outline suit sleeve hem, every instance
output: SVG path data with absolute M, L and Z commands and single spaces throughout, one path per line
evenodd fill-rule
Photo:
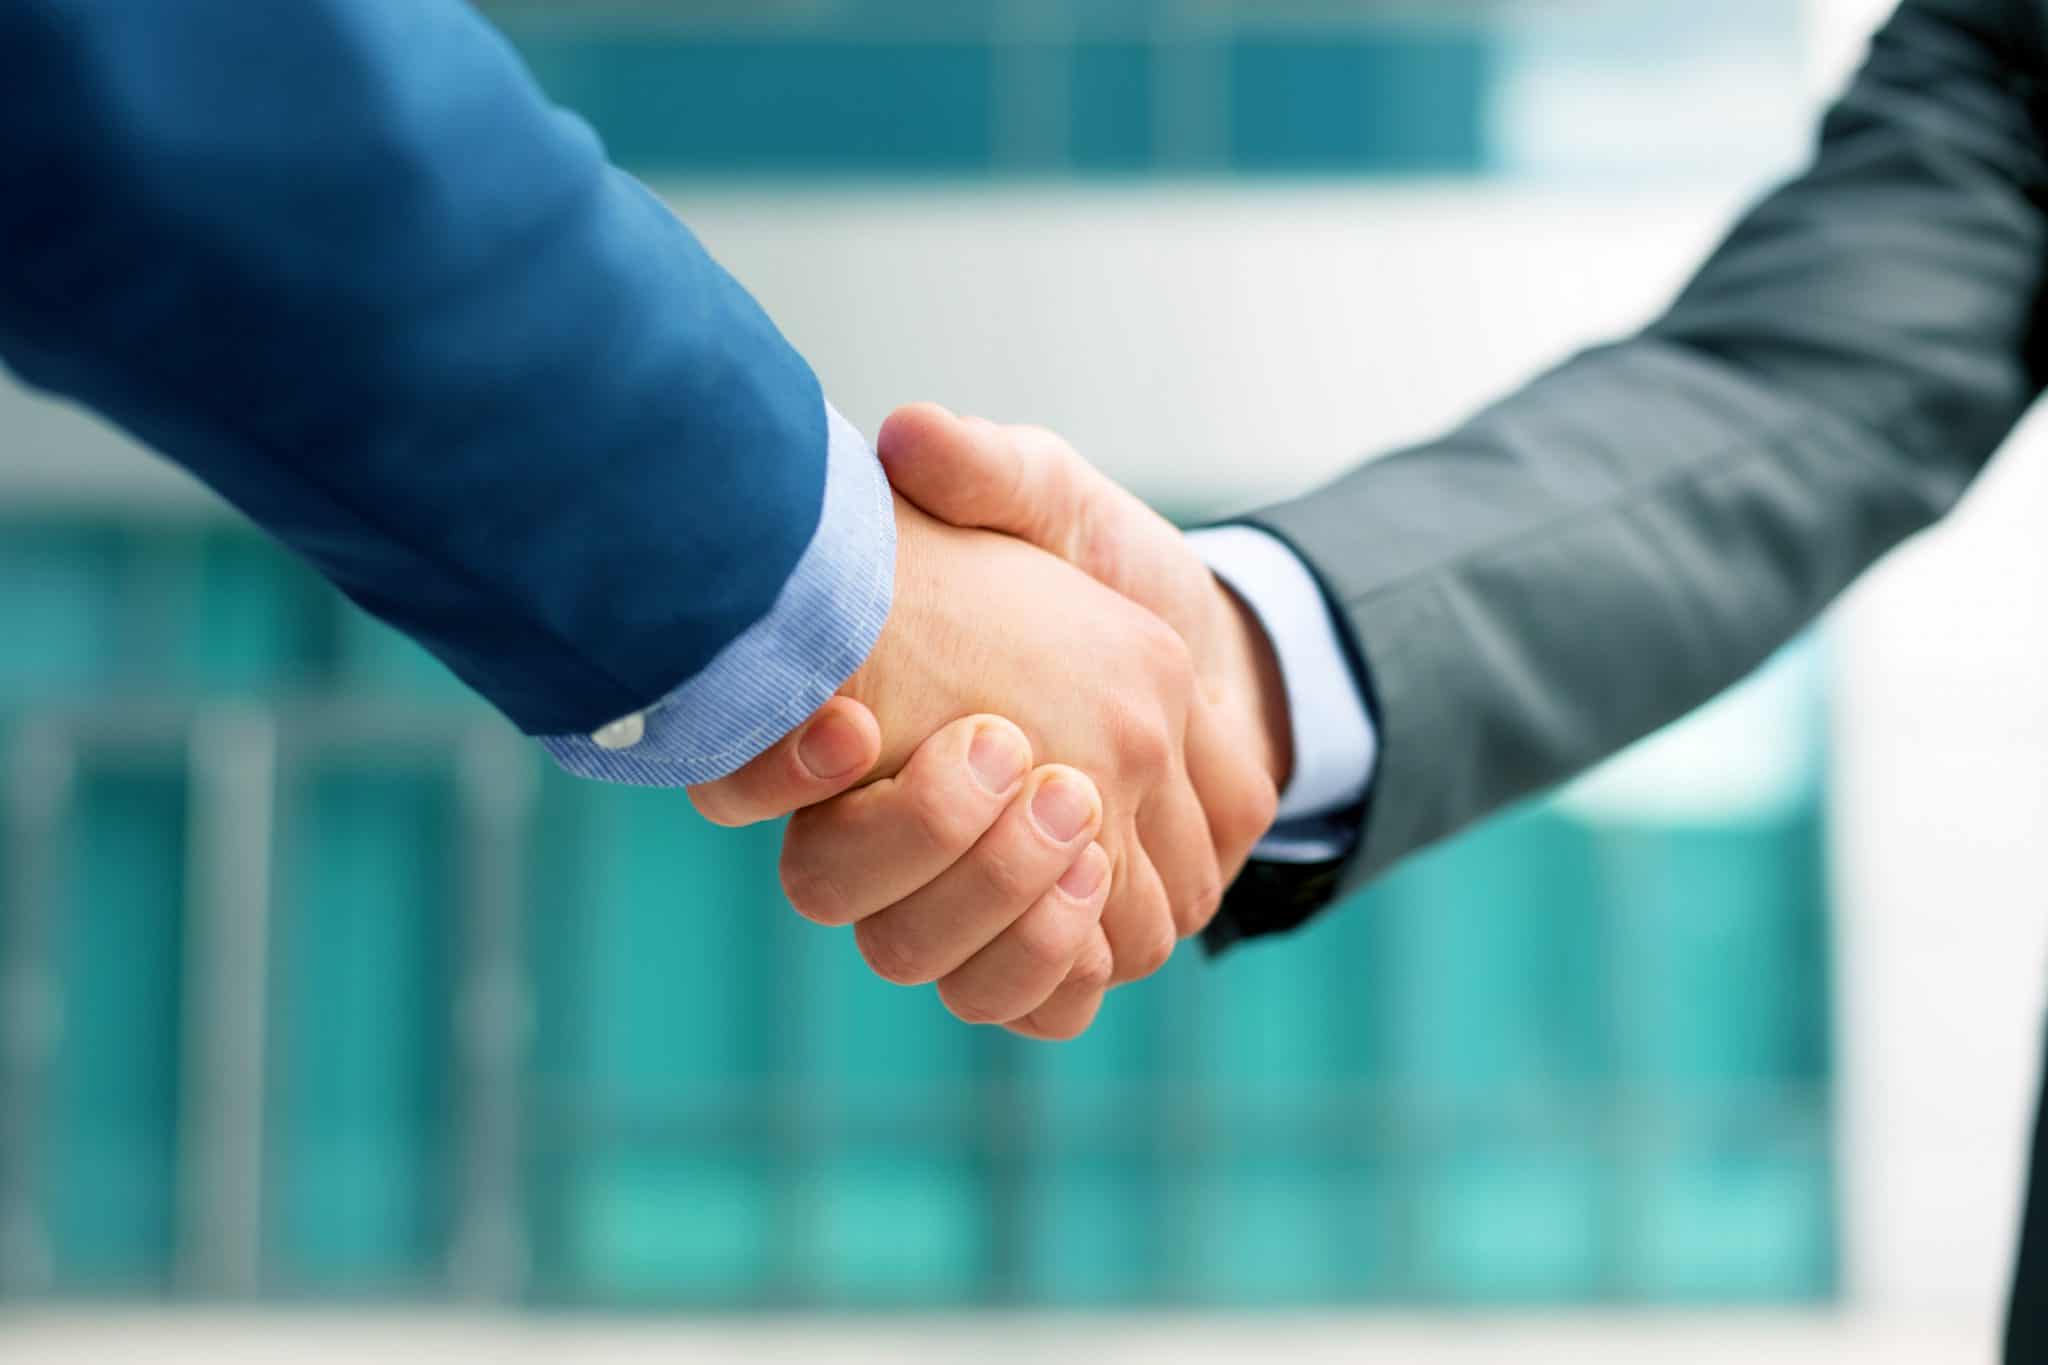
M 803 723 L 867 660 L 887 619 L 892 602 L 896 535 L 892 500 L 887 479 L 865 438 L 827 404 L 828 450 L 825 491 L 817 531 L 767 614 L 727 645 L 705 668 L 638 713 L 640 738 L 628 748 L 610 748 L 588 735 L 545 735 L 537 741 L 560 766 L 574 775 L 611 783 L 655 787 L 689 786 L 717 780 L 742 767 Z

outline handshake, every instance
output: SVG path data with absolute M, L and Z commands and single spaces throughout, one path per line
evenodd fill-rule
M 781 855 L 781 882 L 797 911 L 820 924 L 851 927 L 866 962 L 890 983 L 933 984 L 956 1017 L 1041 1039 L 1073 1039 L 1093 1023 L 1107 990 L 1158 971 L 1181 941 L 1205 928 L 1273 817 L 1293 760 L 1288 709 L 1274 653 L 1256 619 L 1191 550 L 1180 532 L 1046 431 L 963 418 L 926 404 L 894 413 L 876 443 L 893 490 L 898 539 L 894 609 L 866 664 L 803 726 L 734 775 L 689 791 L 697 810 L 717 824 L 741 825 L 794 813 Z

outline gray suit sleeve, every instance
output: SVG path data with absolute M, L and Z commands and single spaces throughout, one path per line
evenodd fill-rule
M 1366 464 L 1330 487 L 1250 517 L 1304 554 L 1355 637 L 1384 731 L 1375 791 L 1347 889 L 1515 798 L 1573 774 L 1692 708 L 1752 670 L 1888 549 L 1950 508 L 2043 386 L 2041 316 L 2048 179 L 2036 115 L 2041 20 L 2023 0 L 1909 0 L 1884 29 L 1852 87 L 1830 112 L 1811 168 L 1748 213 L 1667 314 L 1633 339 L 1578 356 L 1443 439 Z

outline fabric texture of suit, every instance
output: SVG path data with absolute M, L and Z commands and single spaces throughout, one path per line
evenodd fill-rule
M 1443 439 L 1369 463 L 1333 486 L 1248 518 L 1303 554 L 1350 632 L 1374 703 L 1382 748 L 1360 843 L 1341 875 L 1297 882 L 1298 895 L 1232 895 L 1222 940 L 1291 927 L 1316 907 L 1514 799 L 1572 775 L 1696 706 L 1752 670 L 1893 545 L 1947 511 L 2044 387 L 2043 283 L 2048 276 L 2047 0 L 1909 0 L 1883 29 L 1854 84 L 1828 115 L 1813 165 L 1746 215 L 1669 311 L 1635 338 L 1579 356 Z M 2006 1358 L 2048 1362 L 2048 1195 L 2034 1192 Z
M 642 185 L 609 164 L 588 127 L 547 103 L 507 43 L 462 0 L 0 0 L 0 355 L 25 381 L 91 406 L 194 473 L 310 561 L 361 606 L 420 641 L 530 735 L 578 737 L 667 697 L 771 612 L 820 527 L 832 421 L 813 373 L 749 296 Z M 799 679 L 730 721 L 773 741 L 822 702 L 865 656 L 886 614 L 893 522 L 827 576 L 859 601 L 822 603 L 760 676 Z M 692 782 L 720 774 L 680 753 L 672 769 Z M 887 489 L 876 469 L 848 505 L 864 508 Z M 657 782 L 666 768 L 644 758 L 627 778 Z M 693 716 L 688 737 L 720 729 Z M 721 753 L 725 771 L 752 754 Z

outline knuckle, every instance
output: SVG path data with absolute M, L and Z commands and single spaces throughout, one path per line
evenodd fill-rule
M 971 1025 L 993 1025 L 1007 1022 L 1009 1016 L 985 995 L 958 985 L 955 978 L 951 977 L 939 981 L 938 990 L 942 1002 L 950 1013 L 963 1023 Z
M 916 947 L 889 916 L 875 916 L 855 926 L 856 943 L 864 961 L 877 976 L 895 985 L 907 987 L 928 984 L 934 975 L 925 969 Z
M 1025 1017 L 1012 1030 L 1036 1041 L 1051 1042 L 1071 1042 L 1082 1036 L 1092 1024 L 1092 1016 L 1085 1012 L 1070 1013 L 1047 1019 L 1041 1019 L 1044 1010 Z
M 1262 773 L 1248 773 L 1242 780 L 1227 782 L 1212 780 L 1203 784 L 1191 784 L 1212 832 L 1214 852 L 1220 864 L 1219 874 L 1225 869 L 1236 869 L 1272 827 L 1277 815 L 1278 793 L 1272 781 Z
M 1174 742 L 1164 714 L 1158 710 L 1133 701 L 1118 702 L 1118 709 L 1111 722 L 1120 762 L 1125 773 L 1142 782 L 1155 783 L 1170 770 L 1174 757 Z
M 1134 771 L 1146 778 L 1155 781 L 1162 778 L 1171 770 L 1176 749 L 1164 724 L 1153 723 L 1140 729 L 1134 734 L 1130 758 Z
M 976 874 L 993 904 L 1022 908 L 1039 895 L 1051 878 L 1034 866 L 1034 860 L 1018 851 L 1001 847 L 992 839 L 988 847 L 978 848 L 973 858 Z
M 1085 951 L 1070 970 L 1066 983 L 1077 990 L 1099 992 L 1107 989 L 1114 979 L 1115 961 L 1105 939 L 1098 937 L 1092 947 Z
M 1063 970 L 1074 960 L 1076 932 L 1069 917 L 1054 913 L 1038 913 L 1026 916 L 1007 931 L 1013 946 L 1034 973 Z
M 1115 981 L 1124 983 L 1147 979 L 1162 969 L 1170 959 L 1178 944 L 1178 936 L 1170 917 L 1157 917 L 1149 922 L 1146 930 L 1129 944 L 1120 946 Z
M 1178 938 L 1185 939 L 1198 934 L 1212 921 L 1220 906 L 1225 889 L 1218 881 L 1207 885 L 1185 905 L 1175 909 L 1174 923 Z
M 831 927 L 840 927 L 853 922 L 857 917 L 843 891 L 830 879 L 806 867 L 786 849 L 779 867 L 780 880 L 785 897 L 800 916 L 815 923 Z
M 1147 613 L 1133 632 L 1133 643 L 1154 682 L 1170 694 L 1184 697 L 1192 694 L 1197 676 L 1192 651 L 1178 631 L 1160 617 Z
M 983 831 L 983 822 L 977 818 L 972 805 L 938 782 L 924 781 L 909 784 L 904 790 L 905 816 L 932 847 L 943 850 L 963 850 L 974 842 Z
M 1279 798 L 1278 790 L 1272 780 L 1262 777 L 1247 785 L 1241 817 L 1241 832 L 1245 842 L 1255 842 L 1271 828 L 1277 817 Z
M 1252 773 L 1223 792 L 1202 791 L 1198 793 L 1215 826 L 1219 851 L 1226 851 L 1234 855 L 1246 852 L 1271 828 L 1277 815 L 1278 793 L 1274 783 L 1262 773 Z
M 724 828 L 735 828 L 750 823 L 736 807 L 725 787 L 713 786 L 687 788 L 686 795 L 698 814 L 709 823 Z
M 1063 436 L 1049 428 L 1035 423 L 1019 423 L 1010 428 L 1020 442 L 1040 452 L 1041 458 L 1060 463 L 1080 460 L 1078 453 Z

